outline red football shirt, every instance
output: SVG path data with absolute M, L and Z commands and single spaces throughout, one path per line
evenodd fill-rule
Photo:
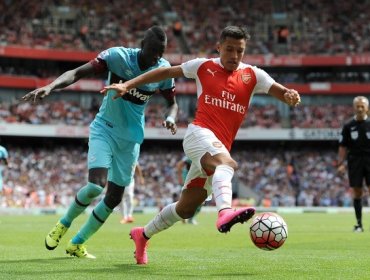
M 204 59 L 199 58 L 183 63 L 181 66 L 185 77 L 196 79 L 198 103 L 195 117 L 193 124 L 210 129 L 229 151 L 233 142 L 247 112 L 252 97 L 254 93 L 267 93 L 272 85 L 275 81 L 264 71 L 254 66 L 242 63 L 241 62 L 237 70 L 231 72 L 224 69 L 219 58 L 213 59 Z

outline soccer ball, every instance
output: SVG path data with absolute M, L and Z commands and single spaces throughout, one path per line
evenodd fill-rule
M 266 250 L 274 250 L 282 246 L 287 238 L 288 234 L 288 230 L 287 225 L 281 216 L 275 213 L 267 212 L 265 213 L 261 213 L 255 216 L 250 227 L 250 235 L 251 239 L 256 246 L 261 249 Z

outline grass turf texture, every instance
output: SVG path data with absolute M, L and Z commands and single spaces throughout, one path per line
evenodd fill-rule
M 149 248 L 149 264 L 145 266 L 137 266 L 133 257 L 133 243 L 129 238 L 129 230 L 132 226 L 145 224 L 154 214 L 143 215 L 137 214 L 135 224 L 121 225 L 119 214 L 113 214 L 103 227 L 87 243 L 88 251 L 96 256 L 96 260 L 79 259 L 65 255 L 65 247 L 80 225 L 86 218 L 85 214 L 78 218 L 64 237 L 59 246 L 53 251 L 46 250 L 44 246 L 44 237 L 57 220 L 58 216 L 0 216 L 0 279 L 164 279 L 352 279 L 370 279 L 369 258 L 370 234 L 368 222 L 370 218 L 365 216 L 365 233 L 352 233 L 352 228 L 354 219 L 353 214 L 281 214 L 289 226 L 289 234 L 286 243 L 278 250 L 269 252 L 260 250 L 253 245 L 249 237 L 249 223 L 234 226 L 231 232 L 225 235 L 218 232 L 215 227 L 216 213 L 201 213 L 197 218 L 199 225 L 195 226 L 178 223 L 170 229 L 152 238 Z

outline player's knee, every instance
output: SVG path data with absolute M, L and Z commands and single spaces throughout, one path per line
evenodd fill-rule
M 107 182 L 106 178 L 92 178 L 92 180 L 90 180 L 90 182 L 100 186 L 103 188 L 105 187 Z
M 89 170 L 88 179 L 88 181 L 92 183 L 100 186 L 103 188 L 106 186 L 107 182 L 107 169 L 105 168 L 94 168 Z
M 121 203 L 123 194 L 124 192 L 124 188 L 116 185 L 112 185 L 111 181 L 110 183 L 109 181 L 107 193 L 104 198 L 104 202 L 109 208 L 113 209 Z
M 122 196 L 116 196 L 116 195 L 111 193 L 107 193 L 104 198 L 104 203 L 111 209 L 113 209 L 120 204 L 122 200 Z
M 230 161 L 225 164 L 227 165 L 234 169 L 235 170 L 239 169 L 238 168 L 238 164 L 235 160 L 231 159 Z

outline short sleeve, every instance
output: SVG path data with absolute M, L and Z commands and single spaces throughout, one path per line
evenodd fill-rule
M 252 67 L 252 68 L 256 76 L 256 80 L 257 82 L 255 87 L 253 91 L 253 93 L 268 93 L 268 92 L 273 84 L 275 83 L 275 80 L 268 74 L 263 70 L 255 66 Z
M 205 58 L 198 58 L 182 63 L 181 66 L 183 72 L 185 77 L 188 78 L 195 79 L 197 76 L 197 72 L 201 64 L 202 65 L 205 61 L 209 60 Z
M 3 147 L 0 147 L 0 158 L 2 159 L 6 159 L 8 158 L 8 154 L 7 150 Z

